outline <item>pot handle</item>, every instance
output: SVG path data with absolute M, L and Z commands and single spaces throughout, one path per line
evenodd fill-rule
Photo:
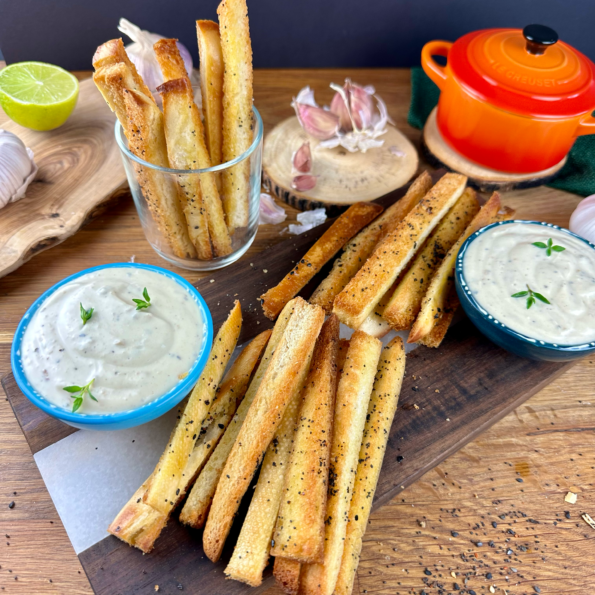
M 437 55 L 447 57 L 453 43 L 451 42 L 441 40 L 437 40 L 426 43 L 422 48 L 421 59 L 422 66 L 425 72 L 436 85 L 441 89 L 447 78 L 446 69 L 435 62 L 432 56 Z
M 577 136 L 595 134 L 595 109 L 593 112 L 586 115 L 582 118 L 579 124 L 577 132 Z

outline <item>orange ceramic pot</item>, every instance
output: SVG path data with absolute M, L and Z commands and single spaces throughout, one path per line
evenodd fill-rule
M 540 25 L 531 25 L 523 29 L 490 29 L 469 33 L 455 42 L 433 41 L 426 44 L 422 51 L 422 67 L 441 90 L 437 118 L 439 130 L 447 142 L 458 152 L 476 163 L 500 171 L 514 173 L 538 172 L 556 165 L 567 155 L 578 135 L 595 134 L 595 66 L 586 56 L 559 40 L 555 31 Z M 447 66 L 441 66 L 432 58 L 436 55 L 447 57 Z

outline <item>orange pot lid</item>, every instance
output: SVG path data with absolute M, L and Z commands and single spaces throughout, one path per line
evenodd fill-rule
M 595 110 L 595 65 L 585 56 L 567 44 L 558 40 L 558 36 L 552 29 L 539 25 L 530 25 L 524 29 L 488 29 L 470 33 L 457 40 L 449 52 L 448 65 L 453 74 L 468 91 L 483 100 L 506 110 L 525 115 L 557 118 L 572 117 Z

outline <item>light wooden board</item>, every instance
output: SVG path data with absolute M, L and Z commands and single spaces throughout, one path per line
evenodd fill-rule
M 364 543 L 356 594 L 403 595 L 423 590 L 432 595 L 439 591 L 427 587 L 422 580 L 443 582 L 446 593 L 453 593 L 453 583 L 470 576 L 469 587 L 482 595 L 487 592 L 486 572 L 492 572 L 500 593 L 533 594 L 532 585 L 539 585 L 543 593 L 573 595 L 595 592 L 593 533 L 578 514 L 595 510 L 593 470 L 595 463 L 595 360 L 584 360 L 415 483 L 372 515 Z M 2 397 L 0 401 L 0 535 L 0 587 L 14 595 L 92 595 L 92 591 L 84 571 L 71 546 L 8 401 Z M 87 267 L 128 260 L 134 254 L 138 261 L 168 267 L 146 243 L 132 200 L 122 200 L 74 236 L 0 280 L 0 375 L 9 372 L 9 352 L 14 330 L 27 307 L 43 291 L 66 276 Z M 391 119 L 418 146 L 422 132 L 407 126 L 411 76 L 406 69 L 255 70 L 255 102 L 262 114 L 266 132 L 293 113 L 289 99 L 308 83 L 323 104 L 333 99 L 328 83 L 349 77 L 360 84 L 373 84 L 387 103 Z M 503 194 L 504 203 L 515 207 L 520 217 L 539 219 L 565 226 L 580 197 L 554 189 L 542 187 Z M 277 226 L 261 226 L 257 238 L 243 260 L 248 267 L 256 253 L 286 238 L 285 227 L 296 220 L 297 210 L 286 206 L 288 220 Z M 192 593 L 191 583 L 179 592 L 172 576 L 161 587 L 161 594 Z M 474 548 L 471 540 L 480 530 L 482 538 L 494 539 L 498 548 Z M 579 488 L 579 502 L 573 507 L 563 502 L 564 495 L 571 486 Z M 203 274 L 174 269 L 192 282 L 204 277 L 218 279 L 219 272 Z M 424 418 L 425 409 L 403 411 L 399 414 Z M 503 547 L 511 543 L 516 554 L 509 561 Z M 282 595 L 274 586 L 266 595 Z M 423 573 L 426 566 L 434 573 L 430 578 Z M 507 534 L 508 527 L 514 529 L 520 537 Z M 451 536 L 451 529 L 460 533 L 458 539 Z M 518 545 L 530 548 L 521 555 Z M 7 505 L 12 499 L 17 505 L 11 510 Z M 495 530 L 490 524 L 494 518 L 499 524 Z M 523 484 L 514 481 L 522 472 Z M 153 585 L 145 593 L 155 594 Z M 496 517 L 503 512 L 507 520 Z M 569 509 L 570 520 L 563 515 Z
M 39 170 L 35 179 L 30 185 L 24 198 L 8 205 L 0 211 L 0 277 L 9 273 L 40 252 L 60 243 L 73 234 L 86 222 L 98 214 L 103 204 L 127 187 L 123 166 L 114 135 L 115 118 L 91 80 L 81 82 L 79 97 L 74 112 L 63 126 L 52 131 L 40 132 L 24 128 L 12 121 L 0 110 L 0 127 L 16 134 L 34 153 Z
M 333 149 L 326 149 L 320 146 L 320 141 L 308 136 L 295 116 L 283 121 L 266 135 L 263 150 L 263 179 L 276 197 L 296 208 L 306 210 L 325 207 L 333 216 L 355 202 L 373 200 L 403 186 L 412 178 L 418 167 L 418 157 L 416 149 L 407 137 L 395 127 L 387 125 L 385 134 L 378 138 L 384 142 L 381 147 L 370 149 L 365 153 L 359 152 L 352 153 L 340 146 Z M 303 193 L 292 188 L 292 181 L 295 175 L 292 171 L 292 155 L 306 142 L 310 143 L 312 158 L 311 174 L 317 177 L 316 187 Z

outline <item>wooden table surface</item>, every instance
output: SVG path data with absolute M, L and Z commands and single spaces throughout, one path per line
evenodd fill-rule
M 595 518 L 595 358 L 584 360 L 499 423 L 428 474 L 372 516 L 365 538 L 356 593 L 399 594 L 495 593 L 513 595 L 541 593 L 561 595 L 595 593 L 595 531 L 580 518 L 584 512 Z M 92 592 L 53 505 L 8 402 L 3 398 L 0 405 L 0 591 L 26 595 L 88 595 Z M 0 376 L 8 372 L 10 347 L 14 331 L 25 310 L 40 293 L 67 275 L 91 266 L 130 259 L 168 267 L 146 243 L 131 198 L 127 195 L 101 216 L 64 243 L 41 254 L 0 281 Z M 313 87 L 321 104 L 330 102 L 329 82 L 341 82 L 347 75 L 360 84 L 373 84 L 386 102 L 395 124 L 419 146 L 420 132 L 406 125 L 410 93 L 409 71 L 385 68 L 381 70 L 263 70 L 255 72 L 255 102 L 264 118 L 265 132 L 292 112 L 290 101 L 306 83 Z M 566 225 L 579 197 L 546 187 L 505 194 L 504 203 L 516 207 L 518 216 Z M 256 240 L 244 260 L 248 263 L 251 254 L 286 237 L 282 231 L 297 213 L 288 207 L 288 221 L 278 226 L 261 226 Z M 160 593 L 177 593 L 175 586 L 164 577 Z M 575 506 L 563 501 L 569 489 L 579 494 Z M 178 270 L 192 282 L 199 275 Z M 192 585 L 184 585 L 184 592 L 193 593 Z M 210 275 L 225 275 L 223 270 Z

